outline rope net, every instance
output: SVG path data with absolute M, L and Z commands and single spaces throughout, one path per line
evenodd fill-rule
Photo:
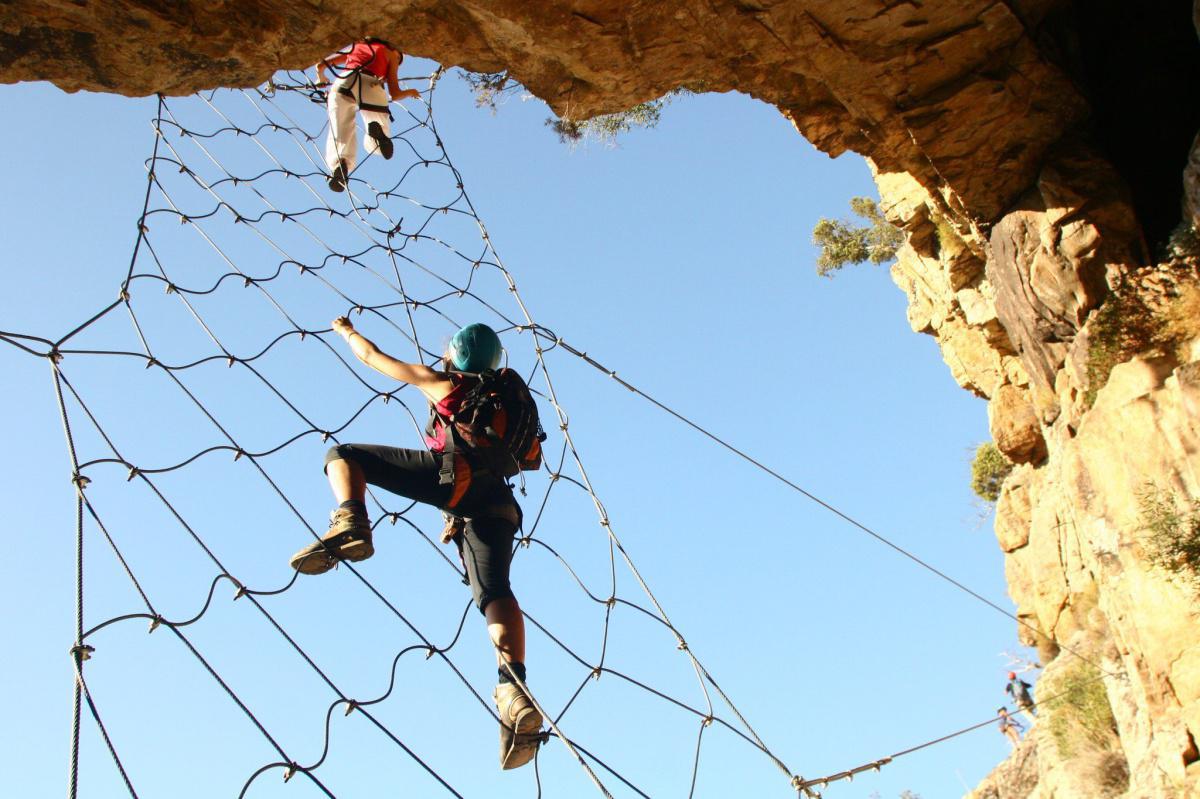
M 437 132 L 431 109 L 438 74 L 424 83 L 423 100 L 395 107 L 395 158 L 366 157 L 339 196 L 325 188 L 321 97 L 301 74 L 281 75 L 265 87 L 159 100 L 144 208 L 127 272 L 113 275 L 113 302 L 56 340 L 6 331 L 4 341 L 49 361 L 76 485 L 78 535 L 76 685 L 70 789 L 109 782 L 132 795 L 195 795 L 355 796 L 397 786 L 419 795 L 496 793 L 497 722 L 490 696 L 495 677 L 493 654 L 452 550 L 437 543 L 438 511 L 377 491 L 368 498 L 379 551 L 371 561 L 306 578 L 287 567 L 287 555 L 322 532 L 331 501 L 319 464 L 331 443 L 359 441 L 418 446 L 426 406 L 420 393 L 361 367 L 328 325 L 340 313 L 396 357 L 433 364 L 458 326 L 478 319 L 500 332 L 509 360 L 538 394 L 548 434 L 546 466 L 524 481 L 525 528 L 514 558 L 513 583 L 528 619 L 530 687 L 552 730 L 536 761 L 501 784 L 515 795 L 574 795 L 590 788 L 615 796 L 691 795 L 718 773 L 758 792 L 810 791 L 765 744 L 696 658 L 623 549 L 571 439 L 568 415 L 557 400 L 547 357 L 562 342 L 534 321 L 491 243 Z
M 804 795 L 995 722 L 995 716 L 861 765 L 814 779 L 797 775 L 772 751 L 699 661 L 623 548 L 571 436 L 570 420 L 555 391 L 551 365 L 557 353 L 576 358 L 994 611 L 1020 619 L 662 403 L 536 322 L 496 252 L 435 127 L 432 105 L 440 73 L 405 81 L 424 88 L 421 100 L 394 106 L 394 159 L 366 156 L 341 195 L 325 186 L 323 97 L 301 73 L 282 73 L 263 87 L 159 100 L 144 204 L 129 265 L 113 278 L 113 301 L 55 340 L 1 330 L 0 340 L 49 362 L 76 486 L 77 582 L 74 707 L 69 793 L 104 782 L 106 795 L 361 796 L 399 788 L 420 795 L 527 795 L 691 796 L 735 785 L 743 795 Z M 497 771 L 493 651 L 467 593 L 455 551 L 436 542 L 443 521 L 437 511 L 376 490 L 368 498 L 378 550 L 373 559 L 320 577 L 299 577 L 287 565 L 288 554 L 323 533 L 332 498 L 318 469 L 330 443 L 367 442 L 419 447 L 426 408 L 422 395 L 360 366 L 328 324 L 341 313 L 395 357 L 434 364 L 452 333 L 468 321 L 484 321 L 501 334 L 508 361 L 537 393 L 548 437 L 544 469 L 522 481 L 525 526 L 514 557 L 512 582 L 526 616 L 531 692 L 547 719 L 550 739 L 532 765 L 504 777 Z

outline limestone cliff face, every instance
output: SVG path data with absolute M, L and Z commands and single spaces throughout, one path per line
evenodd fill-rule
M 1100 686 L 1077 703 L 1045 705 L 1029 739 L 972 795 L 997 799 L 1111 796 L 1132 799 L 1200 795 L 1197 741 L 1200 734 L 1200 604 L 1193 590 L 1149 564 L 1139 498 L 1151 483 L 1183 505 L 1200 496 L 1200 350 L 1185 312 L 1170 342 L 1127 335 L 1119 302 L 1166 320 L 1194 292 L 1195 261 L 1151 257 L 1180 218 L 1200 223 L 1200 55 L 1192 15 L 1183 3 L 1136 4 L 1114 0 L 667 0 L 619 3 L 608 0 L 356 0 L 352 2 L 93 0 L 10 0 L 0 5 L 0 81 L 50 79 L 62 87 L 141 94 L 260 83 L 278 68 L 301 68 L 361 34 L 386 36 L 407 52 L 478 71 L 505 70 L 567 118 L 623 109 L 682 85 L 713 91 L 738 90 L 777 106 L 811 142 L 832 156 L 851 149 L 870 158 L 888 217 L 908 234 L 892 276 L 908 296 L 911 328 L 935 336 L 957 383 L 987 400 L 994 441 L 1017 465 L 998 502 L 996 528 L 1025 643 L 1037 646 L 1046 668 L 1037 690 L 1047 700 L 1060 686 Z M 1072 652 L 1082 654 L 1117 677 L 1088 682 Z

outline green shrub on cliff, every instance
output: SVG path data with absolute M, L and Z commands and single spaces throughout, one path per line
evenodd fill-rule
M 1052 693 L 1052 697 L 1042 703 L 1043 712 L 1048 718 L 1050 731 L 1061 758 L 1069 759 L 1086 750 L 1109 749 L 1115 738 L 1116 724 L 1099 670 L 1088 662 L 1078 662 L 1058 672 L 1048 685 L 1042 686 L 1040 690 Z
M 1114 366 L 1128 360 L 1152 347 L 1156 339 L 1161 324 L 1135 294 L 1119 292 L 1109 296 L 1094 313 L 1088 327 L 1087 388 L 1085 403 L 1088 409 L 1094 404 L 1097 392 L 1105 383 Z
M 1180 503 L 1174 495 L 1151 484 L 1147 486 L 1139 496 L 1140 513 L 1148 557 L 1154 565 L 1171 573 L 1188 583 L 1194 588 L 1200 590 L 1200 500 L 1193 499 L 1188 503 Z
M 573 144 L 586 140 L 592 140 L 606 144 L 613 144 L 617 137 L 636 128 L 655 128 L 660 121 L 662 110 L 675 99 L 681 96 L 705 90 L 704 84 L 697 83 L 675 89 L 658 99 L 640 103 L 622 111 L 580 120 L 556 117 L 547 118 L 545 124 L 553 130 L 561 142 Z M 524 100 L 532 97 L 521 83 L 511 78 L 507 71 L 492 73 L 477 73 L 463 70 L 460 75 L 474 93 L 477 106 L 489 108 L 494 114 L 509 97 L 520 95 Z
M 574 120 L 562 118 L 548 118 L 544 123 L 556 133 L 561 142 L 571 144 L 590 139 L 603 143 L 612 144 L 618 136 L 638 127 L 645 128 L 655 128 L 660 120 L 662 109 L 677 92 L 673 92 L 661 99 L 640 103 L 624 111 L 601 115 L 583 120 Z
M 1166 301 L 1160 300 L 1152 305 L 1135 291 L 1126 289 L 1112 293 L 1092 315 L 1087 324 L 1088 346 L 1086 407 L 1092 407 L 1099 389 L 1104 385 L 1115 366 L 1139 355 L 1174 355 L 1182 360 L 1186 358 L 1185 346 L 1200 334 L 1200 289 L 1195 278 L 1185 272 L 1170 289 Z
M 866 197 L 855 197 L 850 200 L 850 206 L 855 215 L 865 220 L 869 224 L 861 225 L 843 220 L 820 219 L 813 230 L 812 239 L 821 249 L 817 262 L 817 271 L 819 275 L 828 277 L 845 266 L 869 261 L 875 264 L 882 264 L 895 258 L 896 252 L 905 240 L 901 230 L 887 222 L 874 200 Z
M 1003 482 L 1015 465 L 990 441 L 978 446 L 972 466 L 972 478 L 971 487 L 975 494 L 985 501 L 993 503 L 998 500 Z

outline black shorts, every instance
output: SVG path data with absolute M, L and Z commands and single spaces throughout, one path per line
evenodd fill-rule
M 520 524 L 520 510 L 506 481 L 494 476 L 469 475 L 467 485 L 460 480 L 453 484 L 441 484 L 440 479 L 444 456 L 427 450 L 415 450 L 368 444 L 344 444 L 331 447 L 324 461 L 347 460 L 362 468 L 366 482 L 395 494 L 434 506 L 465 519 L 465 529 L 456 541 L 476 605 L 482 612 L 492 600 L 514 596 L 508 580 L 515 534 Z

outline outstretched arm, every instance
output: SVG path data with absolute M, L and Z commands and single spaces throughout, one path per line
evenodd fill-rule
M 414 89 L 401 90 L 398 81 L 398 68 L 402 59 L 400 53 L 394 49 L 388 51 L 388 62 L 386 80 L 391 100 L 396 101 L 408 98 L 416 98 L 420 97 L 420 92 Z
M 339 317 L 332 322 L 332 329 L 343 337 L 357 358 L 366 365 L 387 376 L 416 387 L 434 403 L 445 397 L 454 386 L 445 373 L 436 371 L 422 364 L 407 363 L 396 359 L 383 352 L 371 341 L 356 331 L 347 317 Z

